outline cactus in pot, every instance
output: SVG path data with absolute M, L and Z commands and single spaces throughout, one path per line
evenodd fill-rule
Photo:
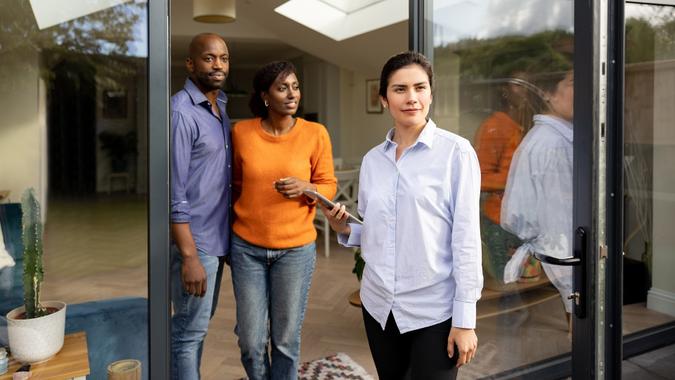
M 40 316 L 46 315 L 47 311 L 40 303 L 40 290 L 43 279 L 43 244 L 42 239 L 43 227 L 41 222 L 40 205 L 36 198 L 34 190 L 32 188 L 25 191 L 22 198 L 22 205 L 23 215 L 22 219 L 23 229 L 24 257 L 24 271 L 23 275 L 24 289 L 25 319 L 41 317 Z
M 40 206 L 33 189 L 29 189 L 24 192 L 22 199 L 23 222 L 24 264 L 23 280 L 24 284 L 24 305 L 14 309 L 7 314 L 9 346 L 14 359 L 23 363 L 37 363 L 50 359 L 60 351 L 63 346 L 65 327 L 66 304 L 59 301 L 50 301 L 40 302 L 40 292 L 43 279 L 43 269 L 42 265 L 43 253 L 43 230 L 40 213 Z

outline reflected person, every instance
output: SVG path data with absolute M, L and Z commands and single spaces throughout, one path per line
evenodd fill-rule
M 514 152 L 520 143 L 524 134 L 531 124 L 533 106 L 527 85 L 528 78 L 525 72 L 519 70 L 511 73 L 498 88 L 498 109 L 482 122 L 476 134 L 475 142 L 476 150 L 481 170 L 481 234 L 486 247 L 488 262 L 484 264 L 486 271 L 502 285 L 504 268 L 510 256 L 521 243 L 520 239 L 500 226 L 501 205 L 507 178 Z M 537 266 L 528 269 L 527 277 L 519 279 L 519 281 L 530 281 L 537 278 L 538 264 L 533 264 Z
M 417 52 L 405 52 L 391 57 L 384 65 L 380 79 L 380 100 L 391 115 L 394 126 L 387 134 L 384 142 L 369 151 L 362 160 L 358 201 L 358 213 L 363 216 L 364 225 L 346 224 L 345 205 L 337 205 L 333 210 L 322 209 L 343 246 L 361 246 L 365 264 L 360 291 L 363 317 L 370 348 L 380 380 L 403 379 L 407 372 L 412 379 L 454 379 L 457 375 L 457 368 L 471 361 L 477 349 L 476 324 L 476 302 L 480 298 L 483 281 L 481 263 L 481 245 L 479 224 L 480 169 L 474 149 L 466 139 L 438 127 L 428 116 L 432 98 L 433 71 L 428 59 Z
M 249 105 L 256 118 L 236 122 L 232 132 L 234 148 L 233 193 L 235 198 L 231 261 L 232 280 L 236 304 L 236 332 L 241 353 L 241 361 L 250 380 L 277 379 L 289 380 L 296 379 L 299 360 L 301 330 L 316 259 L 316 231 L 313 224 L 317 201 L 303 194 L 304 189 L 317 191 L 328 198 L 335 196 L 337 182 L 334 174 L 331 143 L 326 127 L 295 116 L 301 100 L 300 84 L 293 64 L 286 61 L 277 61 L 266 65 L 256 72 L 253 81 L 254 92 Z
M 501 219 L 502 227 L 518 236 L 523 242 L 506 266 L 504 275 L 506 283 L 517 280 L 523 262 L 527 259 L 529 254 L 538 253 L 557 258 L 565 258 L 573 256 L 572 237 L 573 223 L 572 219 L 573 189 L 573 110 L 574 88 L 573 73 L 569 64 L 562 64 L 563 70 L 542 76 L 537 82 L 547 106 L 543 112 L 534 116 L 534 127 L 525 137 L 515 153 L 509 174 L 502 206 Z M 569 322 L 572 309 L 572 301 L 568 298 L 572 292 L 572 267 L 541 263 L 545 273 L 560 293 Z
M 222 258 L 228 253 L 230 236 L 230 196 L 231 168 L 230 121 L 225 109 L 226 97 L 222 89 L 229 71 L 229 54 L 227 46 L 222 38 L 214 34 L 199 34 L 192 39 L 186 64 L 189 75 L 182 90 L 171 97 L 171 247 L 171 297 L 174 313 L 172 317 L 171 344 L 172 379 L 193 380 L 201 378 L 199 372 L 203 342 L 207 332 L 209 321 L 216 308 L 223 262 Z

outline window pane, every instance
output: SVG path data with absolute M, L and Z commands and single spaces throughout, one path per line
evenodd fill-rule
M 626 46 L 625 95 L 624 196 L 624 334 L 630 333 L 675 320 L 675 281 L 670 273 L 675 265 L 675 239 L 672 233 L 672 221 L 675 216 L 675 184 L 672 173 L 672 163 L 675 156 L 675 131 L 672 121 L 675 115 L 675 7 L 650 5 L 626 4 Z
M 90 378 L 107 378 L 107 365 L 121 358 L 139 359 L 147 376 L 147 166 L 147 3 L 141 1 L 45 1 L 9 0 L 0 3 L 0 147 L 0 216 L 5 246 L 17 265 L 0 269 L 0 316 L 23 303 L 23 286 L 21 275 L 24 259 L 21 237 L 21 198 L 26 189 L 33 188 L 41 205 L 44 228 L 44 280 L 41 293 L 42 301 L 58 300 L 67 303 L 66 334 L 85 330 L 88 343 Z
M 488 376 L 568 352 L 571 343 L 568 321 L 571 309 L 572 268 L 543 264 L 532 257 L 534 253 L 559 258 L 572 256 L 573 75 L 574 32 L 573 1 L 473 1 L 436 0 L 433 6 L 433 62 L 436 75 L 433 118 L 438 125 L 470 140 L 477 152 L 482 174 L 481 227 L 485 284 L 479 305 L 477 333 L 481 342 L 480 355 L 461 373 L 469 378 Z

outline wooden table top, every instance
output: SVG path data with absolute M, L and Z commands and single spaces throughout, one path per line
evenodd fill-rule
M 45 362 L 31 366 L 32 375 L 31 380 L 57 379 L 67 379 L 84 376 L 90 373 L 89 366 L 86 335 L 85 331 L 66 335 L 64 339 L 64 345 L 60 352 L 53 358 Z M 9 371 L 5 374 L 0 376 L 0 380 L 11 380 L 13 373 L 22 365 L 14 360 L 10 360 L 9 367 Z

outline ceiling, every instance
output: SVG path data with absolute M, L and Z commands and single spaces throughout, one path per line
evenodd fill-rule
M 344 68 L 370 75 L 378 74 L 385 60 L 393 54 L 408 49 L 408 30 L 407 21 L 401 22 L 341 41 L 335 41 L 293 21 L 275 12 L 274 9 L 286 0 L 236 0 L 237 12 L 237 20 L 230 24 L 211 24 L 199 23 L 192 20 L 192 0 L 173 0 L 171 4 L 172 59 L 174 64 L 182 65 L 190 39 L 196 34 L 204 32 L 218 33 L 226 39 L 230 50 L 233 67 L 255 65 L 273 60 L 294 58 L 305 52 Z

